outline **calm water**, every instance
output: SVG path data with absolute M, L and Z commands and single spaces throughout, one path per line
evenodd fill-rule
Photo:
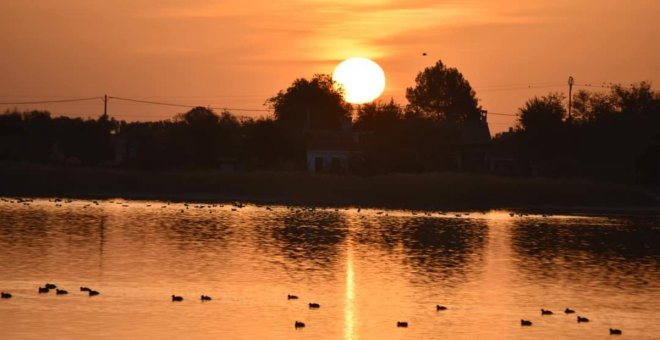
M 0 339 L 127 339 L 150 338 L 187 339 L 406 339 L 410 338 L 495 339 L 608 339 L 610 326 L 622 329 L 626 338 L 660 339 L 660 219 L 650 217 L 512 216 L 502 210 L 458 216 L 395 211 L 324 209 L 296 212 L 283 207 L 259 207 L 251 205 L 234 211 L 231 205 L 213 207 L 126 200 L 54 202 L 39 200 L 23 204 L 0 201 L 0 290 L 12 292 L 14 298 L 0 300 Z M 66 296 L 37 294 L 37 287 L 47 282 L 55 283 L 71 292 Z M 89 297 L 78 290 L 83 284 L 101 292 L 101 296 Z M 588 316 L 590 323 L 576 324 L 576 315 Z M 520 327 L 520 318 L 533 320 L 533 327 Z M 556 315 L 541 317 L 540 308 L 552 309 Z M 212 295 L 213 302 L 199 302 L 199 294 Z M 171 303 L 171 294 L 183 295 L 184 302 Z M 295 330 L 294 320 L 304 321 L 308 327 Z M 567 305 L 578 312 L 567 316 L 562 311 Z M 409 328 L 396 328 L 396 321 L 408 321 Z M 309 310 L 308 302 L 319 302 L 321 309 Z M 447 305 L 448 310 L 436 312 L 435 304 Z M 287 301 L 287 294 L 297 294 L 301 299 Z

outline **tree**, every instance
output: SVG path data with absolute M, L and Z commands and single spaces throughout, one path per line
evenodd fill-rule
M 351 106 L 343 99 L 343 93 L 336 86 L 330 75 L 322 74 L 317 74 L 310 80 L 302 78 L 296 79 L 291 86 L 284 91 L 280 91 L 276 96 L 269 98 L 266 102 L 274 111 L 276 120 L 288 129 L 301 132 L 306 127 L 318 129 L 340 129 L 342 118 L 350 118 Z
M 192 161 L 195 165 L 210 166 L 215 164 L 220 144 L 219 139 L 220 136 L 219 131 L 220 116 L 208 108 L 200 107 L 196 107 L 185 113 L 175 116 L 175 122 L 177 122 L 179 127 L 176 131 L 178 136 L 177 138 L 181 144 L 186 144 L 183 148 L 192 157 Z
M 622 113 L 630 115 L 635 115 L 660 116 L 660 105 L 659 107 L 660 98 L 651 87 L 650 83 L 642 81 L 638 84 L 632 84 L 630 88 L 628 89 L 620 85 L 613 86 L 611 96 L 613 100 L 617 105 Z
M 416 86 L 406 89 L 406 97 L 410 103 L 408 109 L 419 114 L 434 118 L 441 121 L 456 122 L 475 120 L 479 120 L 481 115 L 481 108 L 478 104 L 478 100 L 474 91 L 467 80 L 463 76 L 456 68 L 447 68 L 440 59 L 434 66 L 426 68 L 415 77 Z
M 562 94 L 554 93 L 540 98 L 535 97 L 527 101 L 523 107 L 519 109 L 518 122 L 520 129 L 530 132 L 554 131 L 561 126 L 566 114 L 563 102 L 564 98 Z
M 395 103 L 392 98 L 389 103 L 374 102 L 361 105 L 358 109 L 357 118 L 354 125 L 357 130 L 362 130 L 382 132 L 384 130 L 391 130 L 399 124 L 403 118 L 403 110 L 399 104 Z
M 616 104 L 612 101 L 612 97 L 603 93 L 591 92 L 584 90 L 579 90 L 573 97 L 573 115 L 576 122 L 583 123 L 591 123 L 604 120 L 605 119 L 612 116 L 616 111 Z
M 523 107 L 519 109 L 518 124 L 518 128 L 521 133 L 522 151 L 526 158 L 538 166 L 542 166 L 541 173 L 544 175 L 556 174 L 559 167 L 559 159 L 572 151 L 570 146 L 571 135 L 566 136 L 567 129 L 564 128 L 564 119 L 566 112 L 563 103 L 564 98 L 562 94 L 556 93 L 541 97 L 535 97 L 527 101 Z
M 645 82 L 641 82 L 637 84 L 632 84 L 629 88 L 618 85 L 613 86 L 609 93 L 590 92 L 582 90 L 573 96 L 574 106 L 574 110 L 577 121 L 584 123 L 601 123 L 606 120 L 610 120 L 618 115 L 625 115 L 632 119 L 638 119 L 631 116 L 660 117 L 660 97 L 651 87 L 650 83 Z
M 185 113 L 179 114 L 175 117 L 175 121 L 181 122 L 193 128 L 197 128 L 202 129 L 214 126 L 219 123 L 220 117 L 216 114 L 210 109 L 204 107 L 198 106 Z

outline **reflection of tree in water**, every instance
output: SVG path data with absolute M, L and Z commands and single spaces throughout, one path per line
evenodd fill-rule
M 538 221 L 516 221 L 511 231 L 512 247 L 517 254 L 516 258 L 521 270 L 525 273 L 540 280 L 551 279 L 563 279 L 578 283 L 584 283 L 596 279 L 609 284 L 623 284 L 642 286 L 656 278 L 660 267 L 660 231 L 657 221 L 639 218 L 625 220 L 585 219 Z
M 274 248 L 280 249 L 281 253 L 298 264 L 303 263 L 309 266 L 326 266 L 336 262 L 339 252 L 339 245 L 346 239 L 348 232 L 345 219 L 338 212 L 325 211 L 314 211 L 310 212 L 288 212 L 276 218 L 273 225 L 260 227 L 262 233 L 271 233 L 272 241 L 276 243 Z
M 177 244 L 187 249 L 191 247 L 212 247 L 225 244 L 232 232 L 230 225 L 227 220 L 217 216 L 189 216 L 183 215 L 173 218 L 170 216 L 161 216 L 156 222 L 159 229 L 162 228 L 167 232 L 169 238 L 174 238 Z
M 396 218 L 384 217 L 378 219 L 378 223 L 362 227 L 355 237 L 358 243 L 370 245 L 377 245 L 390 252 L 396 252 L 397 245 L 401 245 L 406 264 L 410 265 L 413 273 L 418 274 L 432 280 L 460 280 L 469 270 L 468 266 L 475 260 L 480 259 L 486 240 L 488 228 L 483 221 L 470 219 L 410 218 Z
M 415 268 L 415 272 L 427 275 L 434 279 L 446 279 L 451 278 L 455 279 L 466 274 L 472 261 L 481 257 L 487 235 L 488 228 L 482 221 L 466 219 L 410 219 L 402 227 L 402 241 L 409 263 Z

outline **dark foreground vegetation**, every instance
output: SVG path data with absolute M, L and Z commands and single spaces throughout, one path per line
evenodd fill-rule
M 331 206 L 363 206 L 402 209 L 428 209 L 432 210 L 465 209 L 472 210 L 506 208 L 554 209 L 575 211 L 587 208 L 627 209 L 631 207 L 657 209 L 658 201 L 656 196 L 643 189 L 615 184 L 591 183 L 587 181 L 533 178 L 507 178 L 481 174 L 436 173 L 418 174 L 399 174 L 362 177 L 347 175 L 318 175 L 294 172 L 266 172 L 232 173 L 213 171 L 175 171 L 149 172 L 92 168 L 67 168 L 18 163 L 0 163 L 0 194 L 43 197 L 61 196 L 87 198 L 113 198 L 118 197 L 144 199 L 216 201 L 246 201 L 268 203 Z

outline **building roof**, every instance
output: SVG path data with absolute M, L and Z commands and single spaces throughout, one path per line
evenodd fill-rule
M 479 121 L 468 121 L 457 124 L 456 128 L 459 132 L 459 136 L 456 144 L 465 145 L 485 145 L 489 144 L 491 140 L 489 128 L 487 123 L 484 119 Z

